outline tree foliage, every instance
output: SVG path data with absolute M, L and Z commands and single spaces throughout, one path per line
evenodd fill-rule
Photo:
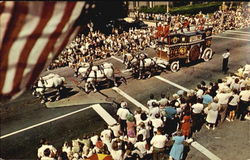
M 218 2 L 200 3 L 196 3 L 192 5 L 188 5 L 189 3 L 174 2 L 174 6 L 179 6 L 177 7 L 170 8 L 170 13 L 173 15 L 181 14 L 186 15 L 191 15 L 199 13 L 200 11 L 203 13 L 212 13 L 219 9 L 219 6 L 221 6 L 222 2 Z M 151 8 L 147 6 L 142 6 L 139 8 L 139 12 L 150 13 L 154 13 L 158 14 L 159 13 L 163 14 L 166 13 L 167 9 L 166 11 L 167 6 L 165 5 L 161 5 L 159 6 L 155 6 L 152 8 Z M 179 5 L 183 4 L 182 5 L 182 6 Z

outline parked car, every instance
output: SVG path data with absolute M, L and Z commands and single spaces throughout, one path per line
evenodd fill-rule
M 136 20 L 132 22 L 131 21 L 130 26 L 131 28 L 135 28 L 140 29 L 146 28 L 149 26 L 142 21 L 140 20 Z
M 130 23 L 122 19 L 119 19 L 115 20 L 111 20 L 107 22 L 105 26 L 106 26 L 106 28 L 110 31 L 112 31 L 112 29 L 118 29 L 119 32 L 126 31 L 128 31 L 130 27 Z

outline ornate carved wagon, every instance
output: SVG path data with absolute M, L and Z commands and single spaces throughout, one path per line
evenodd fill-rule
M 166 38 L 161 37 L 158 41 L 158 47 L 156 56 L 158 59 L 167 61 L 170 67 L 170 70 L 174 72 L 178 71 L 180 67 L 180 63 L 187 63 L 199 60 L 199 59 L 203 59 L 204 61 L 208 61 L 212 58 L 213 54 L 211 47 L 212 35 L 212 28 L 206 28 L 205 30 L 201 31 L 192 32 L 180 33 L 169 34 Z

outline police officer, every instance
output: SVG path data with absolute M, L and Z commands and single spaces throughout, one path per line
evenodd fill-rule
M 229 49 L 226 49 L 226 53 L 225 53 L 222 55 L 223 57 L 222 72 L 223 70 L 224 74 L 226 74 L 228 69 L 229 69 L 228 66 L 228 61 L 230 54 Z

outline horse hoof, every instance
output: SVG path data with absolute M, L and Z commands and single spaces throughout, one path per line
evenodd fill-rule
M 56 100 L 57 101 L 61 98 L 57 97 Z
M 114 83 L 115 87 L 118 87 L 118 84 L 115 83 L 115 85 Z
M 42 99 L 41 104 L 44 104 L 46 102 L 43 100 Z
M 94 93 L 98 92 L 96 91 L 98 90 L 94 90 Z

